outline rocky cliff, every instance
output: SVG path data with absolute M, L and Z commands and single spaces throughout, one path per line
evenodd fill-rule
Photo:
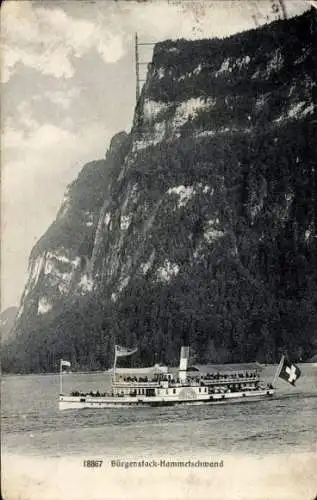
M 18 307 L 9 307 L 1 312 L 0 315 L 0 333 L 1 343 L 2 345 L 6 343 L 10 340 L 10 335 L 16 319 L 18 309 L 16 308 Z
M 92 291 L 95 282 L 96 260 L 98 259 L 101 239 L 105 237 L 109 222 L 107 218 L 107 208 L 111 203 L 111 194 L 112 185 L 121 169 L 122 162 L 129 148 L 130 138 L 125 132 L 121 132 L 112 139 L 109 150 L 104 160 L 93 161 L 85 165 L 78 177 L 67 189 L 62 205 L 55 220 L 43 237 L 39 240 L 32 250 L 29 261 L 29 274 L 18 313 L 18 317 L 23 319 L 46 314 L 50 311 L 56 309 L 65 298 L 71 295 L 84 295 Z
M 312 9 L 299 17 L 279 22 L 221 40 L 169 41 L 157 44 L 135 115 L 130 135 L 120 134 L 113 139 L 106 159 L 86 165 L 76 181 L 70 186 L 56 220 L 31 252 L 29 276 L 15 328 L 17 337 L 5 357 L 5 370 L 31 370 L 56 369 L 58 357 L 69 357 L 79 367 L 100 368 L 110 364 L 113 342 L 139 345 L 138 362 L 175 362 L 182 342 L 191 343 L 200 362 L 248 361 L 255 360 L 276 361 L 282 351 L 304 360 L 316 350 L 317 312 L 316 232 L 317 210 L 316 183 L 316 129 L 313 97 L 316 79 L 316 11 Z

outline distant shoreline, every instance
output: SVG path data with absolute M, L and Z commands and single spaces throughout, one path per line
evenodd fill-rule
M 47 376 L 50 375 L 58 375 L 61 373 L 58 371 L 54 372 L 48 372 L 26 373 L 8 373 L 10 372 L 3 373 L 2 371 L 1 375 L 2 377 L 13 376 L 20 376 L 43 375 Z M 105 370 L 101 370 L 91 371 L 93 370 L 85 371 L 76 371 L 66 372 L 68 371 L 63 372 L 63 375 L 84 374 L 100 374 L 111 375 L 111 371 Z M 302 366 L 300 365 L 315 367 L 317 368 L 317 362 L 301 362 L 296 365 Z M 263 369 L 270 367 L 278 367 L 278 362 L 273 364 L 264 364 L 260 366 Z M 235 366 L 239 367 L 239 364 L 235 364 Z M 243 365 L 243 363 L 240 364 Z
M 2 377 L 9 376 L 21 376 L 42 375 L 58 375 L 61 373 L 58 371 L 54 372 L 46 372 L 26 373 L 10 373 L 12 372 L 1 373 Z M 105 374 L 109 373 L 108 371 L 104 370 L 100 371 L 81 371 L 63 372 L 63 375 L 82 374 Z

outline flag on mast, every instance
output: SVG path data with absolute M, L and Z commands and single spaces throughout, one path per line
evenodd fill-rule
M 120 357 L 129 356 L 135 353 L 138 349 L 136 348 L 130 348 L 124 347 L 117 345 L 115 345 L 115 355 L 116 357 Z
M 301 370 L 295 364 L 290 362 L 285 358 L 284 357 L 282 366 L 279 375 L 279 377 L 291 384 L 291 385 L 295 386 L 295 381 L 299 378 L 301 374 Z
M 61 362 L 61 367 L 65 366 L 67 367 L 71 367 L 71 363 L 68 361 L 62 359 Z

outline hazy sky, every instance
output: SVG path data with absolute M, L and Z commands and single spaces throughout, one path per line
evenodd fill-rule
M 153 0 L 147 3 L 130 0 L 98 0 L 94 1 L 72 0 L 59 1 L 55 0 L 20 1 L 8 0 L 1 9 L 2 65 L 2 190 L 1 221 L 2 225 L 1 266 L 1 309 L 18 304 L 26 279 L 29 254 L 33 246 L 55 218 L 67 185 L 74 179 L 87 161 L 103 157 L 113 135 L 121 130 L 130 130 L 135 102 L 134 34 L 137 30 L 141 41 L 155 41 L 182 37 L 190 39 L 223 36 L 254 27 L 253 14 L 257 14 L 259 22 L 264 23 L 266 13 L 270 12 L 270 0 L 253 1 L 241 0 L 193 0 Z M 304 0 L 288 0 L 286 4 L 289 16 L 301 12 L 308 7 Z M 148 48 L 140 57 L 148 61 L 151 56 Z

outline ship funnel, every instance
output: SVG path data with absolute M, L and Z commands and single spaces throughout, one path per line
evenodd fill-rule
M 181 349 L 180 359 L 179 370 L 179 376 L 180 382 L 185 382 L 186 380 L 187 369 L 188 365 L 189 351 L 189 347 L 187 346 L 182 346 Z

